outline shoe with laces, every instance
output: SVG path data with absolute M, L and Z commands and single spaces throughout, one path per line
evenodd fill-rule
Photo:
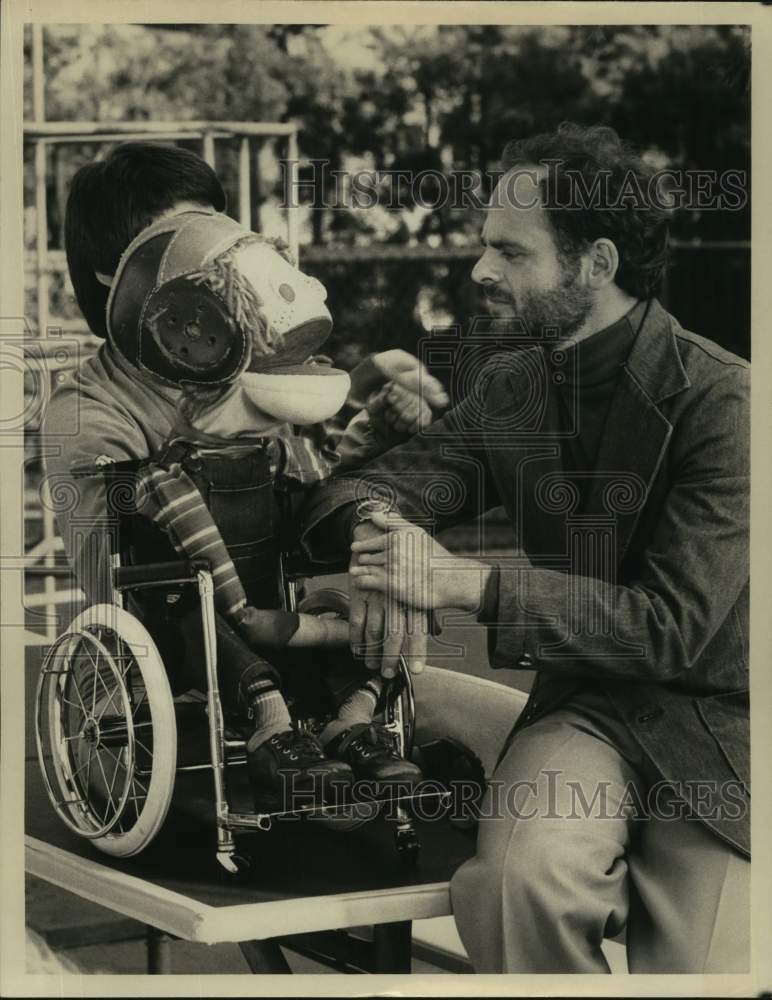
M 353 781 L 351 767 L 342 760 L 328 758 L 317 738 L 309 733 L 291 729 L 274 735 L 256 746 L 247 745 L 247 765 L 257 812 L 287 811 L 336 803 L 345 796 Z
M 370 723 L 355 725 L 343 731 L 331 740 L 325 748 L 327 755 L 350 765 L 356 781 L 368 782 L 375 790 L 375 795 L 398 789 L 409 793 L 422 779 L 422 773 L 419 767 L 399 754 L 391 733 L 382 725 Z

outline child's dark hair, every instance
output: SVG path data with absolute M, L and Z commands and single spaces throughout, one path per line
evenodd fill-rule
M 226 204 L 225 193 L 213 169 L 195 153 L 180 147 L 148 142 L 128 142 L 118 146 L 102 161 L 90 163 L 79 169 L 72 179 L 65 215 L 65 245 L 68 267 L 77 302 L 92 332 L 101 337 L 107 337 L 105 310 L 109 289 L 96 278 L 95 273 L 114 274 L 122 253 L 133 239 L 157 217 L 181 201 L 196 202 L 223 212 Z

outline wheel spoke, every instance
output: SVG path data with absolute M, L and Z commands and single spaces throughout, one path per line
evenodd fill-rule
M 138 777 L 135 774 L 132 779 L 132 784 L 136 783 L 142 790 L 146 798 L 148 794 L 148 788 L 144 785 L 142 783 Z
M 106 694 L 108 695 L 108 698 L 101 710 L 99 715 L 97 718 L 97 722 L 101 721 L 108 706 L 112 703 L 113 707 L 120 713 L 121 709 L 113 700 L 115 694 L 120 692 L 120 685 L 116 684 L 111 693 L 105 684 L 103 679 L 99 677 Z
M 68 675 L 71 681 L 82 710 L 84 717 L 89 716 L 83 699 L 80 690 L 75 669 L 71 664 Z M 67 703 L 76 708 L 79 707 L 68 701 Z M 62 696 L 62 697 L 63 702 L 68 700 Z
M 92 756 L 94 751 L 94 746 L 90 743 L 88 756 L 87 760 L 86 781 L 86 798 L 88 798 L 88 791 L 90 787 L 90 776 Z
M 74 780 L 87 764 L 88 760 L 80 764 L 80 765 L 76 770 L 72 772 L 70 777 Z
M 116 765 L 123 767 L 128 774 L 128 769 L 126 766 L 107 746 L 103 745 L 103 749 L 116 761 Z M 141 787 L 146 797 L 149 791 L 134 774 L 132 777 L 132 789 L 135 783 Z
M 90 779 L 91 763 L 93 752 L 93 744 L 89 744 L 87 757 L 72 774 L 73 781 L 86 768 L 85 782 L 81 783 L 83 786 L 83 795 L 86 800 L 88 800 L 88 792 L 90 785 Z
M 118 771 L 120 767 L 124 767 L 124 770 L 127 770 L 118 757 L 114 759 L 116 759 L 116 765 L 112 781 L 110 788 L 110 796 L 112 800 L 112 794 L 117 778 Z
M 62 695 L 61 699 L 64 704 L 66 704 L 77 711 L 81 711 L 85 719 L 87 717 L 87 713 L 84 706 L 82 705 L 82 701 L 80 706 L 66 698 Z
M 96 681 L 99 671 L 98 662 L 94 660 L 91 650 L 87 644 L 83 642 L 83 648 L 84 646 L 86 656 L 90 664 L 94 669 L 94 676 L 92 698 L 91 716 L 95 715 L 96 697 Z
M 145 698 L 146 694 L 146 689 L 144 686 L 133 712 L 134 717 L 136 717 L 136 713 L 143 702 Z
M 108 746 L 103 743 L 99 743 L 99 749 L 103 751 L 109 755 L 113 760 L 120 761 L 120 758 L 116 756 L 116 755 Z
M 95 756 L 104 781 L 105 787 L 107 790 L 108 799 L 102 820 L 103 826 L 106 822 L 108 813 L 111 805 L 115 808 L 115 805 L 112 798 L 108 780 L 98 751 Z

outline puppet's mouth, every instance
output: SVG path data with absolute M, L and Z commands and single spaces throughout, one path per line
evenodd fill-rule
M 274 354 L 264 355 L 254 351 L 247 370 L 251 372 L 271 372 L 277 368 L 303 364 L 326 341 L 332 326 L 331 320 L 328 313 L 306 321 L 285 334 L 282 348 Z
M 289 364 L 283 359 L 270 372 L 244 372 L 239 381 L 240 388 L 248 399 L 263 413 L 290 424 L 308 425 L 329 419 L 339 411 L 345 402 L 350 388 L 350 377 L 346 372 L 323 364 Z

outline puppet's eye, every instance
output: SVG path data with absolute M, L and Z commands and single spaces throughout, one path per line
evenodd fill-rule
M 283 282 L 279 287 L 278 291 L 281 296 L 288 302 L 293 302 L 295 298 L 295 293 L 291 286 Z

